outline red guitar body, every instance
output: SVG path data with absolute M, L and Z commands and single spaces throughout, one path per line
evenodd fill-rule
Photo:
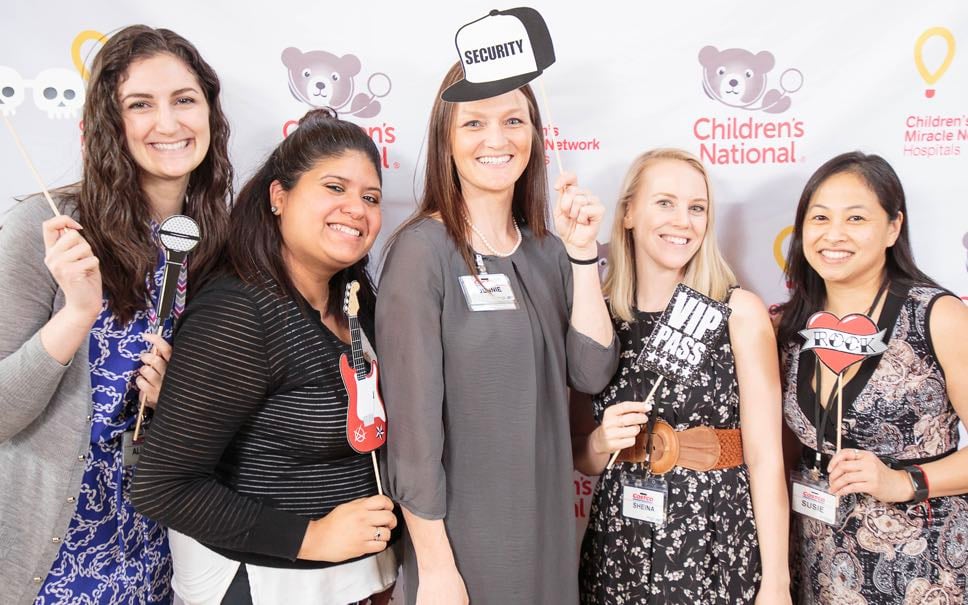
M 348 442 L 355 451 L 365 453 L 376 450 L 386 442 L 386 421 L 385 410 L 378 388 L 378 363 L 372 360 L 369 372 L 364 375 L 362 369 L 358 372 L 351 363 L 348 355 L 342 354 L 340 358 L 339 369 L 349 400 L 346 434 Z

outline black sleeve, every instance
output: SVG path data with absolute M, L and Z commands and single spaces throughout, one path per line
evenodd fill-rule
M 257 306 L 242 290 L 212 285 L 188 305 L 177 334 L 154 419 L 137 468 L 130 497 L 139 512 L 203 543 L 238 551 L 263 554 L 295 560 L 309 522 L 307 518 L 277 510 L 232 490 L 217 480 L 214 472 L 223 453 L 240 428 L 264 401 L 270 382 L 261 317 Z

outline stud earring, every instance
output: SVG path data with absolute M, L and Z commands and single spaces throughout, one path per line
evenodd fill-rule
M 274 215 L 278 214 L 278 208 L 275 206 L 271 206 L 270 209 L 271 213 Z

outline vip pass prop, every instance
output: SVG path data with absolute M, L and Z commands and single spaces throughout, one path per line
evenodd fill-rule
M 843 375 L 850 366 L 869 357 L 879 355 L 885 352 L 887 347 L 884 341 L 886 330 L 879 331 L 874 321 L 867 315 L 856 313 L 840 318 L 826 311 L 814 313 L 807 321 L 807 328 L 798 332 L 806 341 L 802 349 L 814 351 L 817 359 L 837 375 L 837 397 L 836 450 L 840 451 L 842 444 L 843 384 Z M 817 457 L 819 461 L 821 449 L 822 427 L 818 427 L 817 444 Z M 815 393 L 820 397 L 820 385 L 818 380 Z
M 697 387 L 701 379 L 700 371 L 706 364 L 713 349 L 727 326 L 731 310 L 726 304 L 712 299 L 680 283 L 675 290 L 669 304 L 655 325 L 651 334 L 635 362 L 641 368 L 656 374 L 657 378 L 645 400 L 647 404 L 664 380 Z M 611 469 L 620 452 L 614 452 L 606 468 Z M 651 442 L 646 447 L 647 458 L 651 455 Z
M 510 92 L 533 81 L 556 61 L 555 53 L 549 30 L 542 16 L 534 9 L 527 6 L 504 10 L 492 10 L 486 15 L 461 27 L 456 33 L 455 42 L 464 78 L 441 92 L 441 99 L 450 102 L 465 102 L 486 99 Z M 547 96 L 543 83 L 538 80 L 549 124 L 553 123 Z M 563 170 L 557 143 L 551 133 L 559 172 Z
M 201 234 L 197 223 L 192 219 L 183 215 L 173 215 L 162 222 L 159 231 L 159 237 L 165 250 L 166 261 L 161 289 L 156 306 L 156 325 L 153 330 L 158 336 L 162 333 L 165 320 L 171 314 L 176 293 L 179 276 L 189 253 L 200 241 Z M 133 437 L 134 442 L 138 442 L 142 431 L 146 401 L 142 392 Z
M 358 453 L 370 453 L 379 495 L 383 494 L 376 452 L 386 441 L 387 433 L 386 412 L 379 392 L 378 379 L 378 365 L 375 359 L 371 360 L 369 372 L 367 370 L 363 347 L 363 338 L 358 319 L 359 305 L 357 294 L 361 285 L 354 280 L 347 285 L 344 300 L 343 310 L 347 317 L 351 335 L 352 362 L 346 354 L 340 355 L 339 366 L 340 373 L 348 395 L 348 402 L 346 434 L 349 445 Z

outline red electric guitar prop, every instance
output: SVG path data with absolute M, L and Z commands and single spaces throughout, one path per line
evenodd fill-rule
M 359 306 L 357 295 L 360 285 L 356 280 L 347 285 L 344 301 L 344 311 L 348 319 L 351 334 L 352 364 L 346 354 L 341 355 L 339 365 L 340 373 L 349 398 L 347 417 L 346 436 L 351 448 L 360 453 L 371 453 L 379 494 L 383 494 L 375 451 L 386 443 L 386 412 L 378 388 L 378 363 L 373 359 L 368 373 L 363 352 L 361 332 L 358 318 Z

